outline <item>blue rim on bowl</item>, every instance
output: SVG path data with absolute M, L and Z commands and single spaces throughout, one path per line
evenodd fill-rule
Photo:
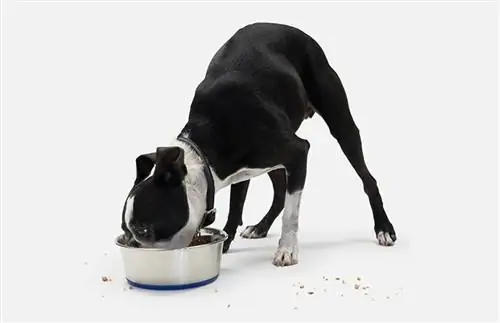
M 127 278 L 126 279 L 127 281 L 131 286 L 143 289 L 152 290 L 180 290 L 191 289 L 201 287 L 209 284 L 217 280 L 217 279 L 219 275 L 216 276 L 211 278 L 203 281 L 186 284 L 174 285 L 154 285 L 138 283 L 132 281 Z

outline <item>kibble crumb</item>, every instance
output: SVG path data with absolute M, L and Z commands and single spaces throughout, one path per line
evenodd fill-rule
M 87 265 L 89 263 L 86 261 L 85 260 L 84 265 Z
M 315 293 L 313 291 L 309 291 L 308 293 L 309 295 L 313 295 Z
M 217 293 L 218 293 L 218 289 L 215 289 L 214 292 Z
M 298 308 L 299 307 L 295 306 L 294 305 L 293 310 L 298 310 Z
M 323 292 L 327 292 L 327 289 L 323 289 Z
M 227 308 L 230 308 L 231 306 L 231 304 L 229 304 L 228 303 Z
M 342 280 L 342 284 L 346 284 L 346 281 L 344 280 Z
M 299 287 L 300 289 L 304 289 L 304 285 L 300 285 Z
M 361 281 L 361 277 L 358 276 L 357 279 L 359 281 Z
M 390 296 L 386 296 L 386 299 L 390 299 Z
M 343 293 L 340 293 L 340 297 L 343 297 Z
M 366 293 L 365 291 L 364 295 L 368 295 L 367 291 Z
M 360 285 L 359 284 L 355 284 L 354 287 L 357 291 L 360 287 Z
M 336 281 L 340 280 L 340 277 L 336 277 L 335 280 L 338 280 Z
M 111 278 L 110 278 L 106 276 L 102 276 L 101 279 L 104 283 L 105 282 L 111 281 Z

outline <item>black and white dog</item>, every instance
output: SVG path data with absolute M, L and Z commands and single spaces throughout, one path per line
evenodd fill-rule
M 302 122 L 316 112 L 321 116 L 362 181 L 373 212 L 375 234 L 380 245 L 394 245 L 396 234 L 386 214 L 376 180 L 369 172 L 364 160 L 359 132 L 351 115 L 345 91 L 338 76 L 330 66 L 323 51 L 314 39 L 294 27 L 269 23 L 255 23 L 239 30 L 220 48 L 211 61 L 204 79 L 197 88 L 191 106 L 188 121 L 176 139 L 168 146 L 157 148 L 156 152 L 139 156 L 136 160 L 136 179 L 123 207 L 122 226 L 126 238 L 143 246 L 175 249 L 188 246 L 199 227 L 213 223 L 213 194 L 227 186 L 231 186 L 229 217 L 224 229 L 230 236 L 224 247 L 225 252 L 234 238 L 238 225 L 242 224 L 242 211 L 251 178 L 268 173 L 273 183 L 275 194 L 273 205 L 267 215 L 256 225 L 247 227 L 241 235 L 246 238 L 257 238 L 265 236 L 273 222 L 284 207 L 281 234 L 273 263 L 280 267 L 298 263 L 298 243 L 297 238 L 300 203 L 306 177 L 309 143 L 295 134 Z

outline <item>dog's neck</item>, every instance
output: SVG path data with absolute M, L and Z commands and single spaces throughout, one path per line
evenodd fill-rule
M 214 181 L 214 193 L 221 189 L 218 179 L 213 169 L 210 165 L 205 165 L 201 156 L 187 143 L 176 138 L 171 145 L 179 147 L 184 150 L 184 162 L 187 170 L 187 174 L 184 181 L 189 208 L 190 212 L 189 217 L 190 224 L 194 226 L 199 226 L 207 209 L 208 179 L 204 170 L 206 166 L 211 173 Z

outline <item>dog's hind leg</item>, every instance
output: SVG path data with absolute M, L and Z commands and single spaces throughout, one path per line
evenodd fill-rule
M 279 240 L 278 248 L 273 259 L 273 264 L 277 266 L 286 266 L 293 265 L 298 263 L 298 240 L 297 236 L 298 230 L 298 221 L 302 192 L 305 184 L 307 165 L 307 159 L 310 146 L 309 142 L 295 136 L 288 144 L 286 148 L 286 162 L 283 163 L 286 173 L 286 190 L 284 210 L 282 220 L 281 236 Z
M 373 215 L 374 223 L 374 228 L 379 244 L 388 246 L 393 245 L 396 240 L 396 234 L 393 227 L 386 214 L 380 192 L 376 181 L 369 171 L 365 162 L 362 149 L 362 144 L 359 131 L 353 119 L 348 106 L 347 96 L 338 76 L 328 64 L 325 59 L 319 63 L 320 67 L 314 70 L 314 77 L 307 90 L 318 114 L 325 120 L 333 137 L 336 138 L 343 152 L 356 172 L 363 182 L 364 190 L 369 199 Z
M 275 220 L 284 208 L 286 188 L 286 173 L 284 169 L 276 169 L 269 172 L 268 175 L 271 180 L 274 192 L 274 195 L 271 207 L 264 217 L 255 225 L 251 225 L 246 227 L 244 231 L 241 232 L 241 237 L 249 239 L 263 238 L 267 236 L 269 230 Z
M 228 234 L 228 239 L 224 242 L 223 247 L 223 253 L 227 252 L 229 248 L 231 243 L 234 239 L 238 226 L 242 224 L 242 216 L 243 208 L 248 190 L 250 180 L 247 180 L 231 185 L 230 200 L 230 207 L 229 212 L 228 219 L 225 226 L 223 230 Z

